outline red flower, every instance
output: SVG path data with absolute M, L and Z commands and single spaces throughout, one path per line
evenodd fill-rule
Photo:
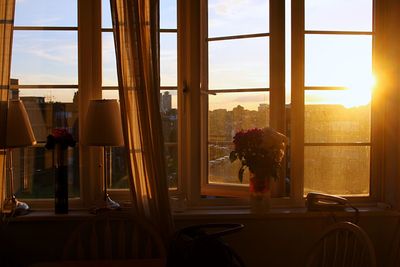
M 60 144 L 62 150 L 63 150 L 67 149 L 70 145 L 70 147 L 74 147 L 76 143 L 76 142 L 73 138 L 73 136 L 66 130 L 68 129 L 60 128 L 54 128 L 52 134 L 51 134 L 47 136 L 47 141 L 45 147 L 47 149 L 54 149 L 56 145 L 56 144 Z
M 243 182 L 243 174 L 246 167 L 259 178 L 266 178 L 271 177 L 278 178 L 279 174 L 279 171 L 288 139 L 282 134 L 268 127 L 266 128 L 256 128 L 245 131 L 244 130 L 237 132 L 233 138 L 234 150 L 230 154 L 230 160 L 232 162 L 238 159 L 241 161 L 242 165 L 239 171 L 239 180 Z

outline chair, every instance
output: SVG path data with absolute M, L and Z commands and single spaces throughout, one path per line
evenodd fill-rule
M 227 244 L 222 239 L 223 236 L 237 232 L 243 229 L 245 225 L 238 223 L 208 223 L 189 226 L 177 231 L 171 242 L 170 247 L 167 264 L 167 267 L 202 267 L 207 266 L 212 267 L 216 266 L 221 267 L 244 267 L 245 265 L 240 256 Z
M 160 237 L 152 225 L 140 218 L 134 216 L 133 214 L 121 211 L 109 211 L 96 216 L 92 219 L 81 224 L 72 234 L 68 240 L 64 248 L 63 255 L 63 260 L 111 260 L 134 259 L 159 259 L 165 263 L 166 253 L 164 245 Z
M 319 239 L 315 244 L 310 253 L 308 259 L 306 266 L 311 267 L 317 266 L 320 267 L 328 266 L 337 267 L 341 266 L 346 267 L 358 266 L 359 267 L 376 267 L 376 261 L 375 252 L 371 241 L 363 229 L 353 223 L 347 222 L 340 222 L 332 225 L 325 230 Z

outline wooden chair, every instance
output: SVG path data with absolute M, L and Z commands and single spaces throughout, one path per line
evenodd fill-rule
M 317 266 L 322 267 L 326 266 L 339 267 L 341 266 L 346 267 L 358 266 L 359 267 L 376 267 L 376 261 L 375 252 L 371 241 L 363 229 L 353 223 L 347 222 L 340 222 L 332 225 L 325 230 L 310 252 L 306 266 L 311 267 Z
M 137 259 L 159 259 L 165 263 L 166 253 L 164 245 L 160 237 L 154 228 L 149 223 L 142 219 L 134 216 L 133 214 L 121 211 L 110 211 L 96 216 L 92 219 L 80 225 L 72 234 L 64 247 L 63 256 L 63 260 L 114 260 Z

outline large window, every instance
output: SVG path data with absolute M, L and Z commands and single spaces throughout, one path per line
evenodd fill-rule
M 212 0 L 190 1 L 160 0 L 160 108 L 165 146 L 165 159 L 170 191 L 188 198 L 193 205 L 212 204 L 245 204 L 248 190 L 248 174 L 241 184 L 238 178 L 239 162 L 229 162 L 233 136 L 238 130 L 270 126 L 286 134 L 290 139 L 281 179 L 273 184 L 274 204 L 290 205 L 303 202 L 303 196 L 312 190 L 370 200 L 377 186 L 371 149 L 377 144 L 374 138 L 374 106 L 371 97 L 373 82 L 373 52 L 375 37 L 373 0 L 348 1 L 344 0 L 259 0 L 237 1 Z M 35 147 L 15 150 L 16 193 L 19 198 L 52 198 L 53 188 L 51 153 L 43 148 L 47 135 L 55 128 L 68 128 L 78 141 L 78 109 L 93 96 L 119 100 L 115 52 L 109 0 L 89 1 L 84 0 L 70 1 L 17 1 L 11 73 L 13 85 L 12 97 L 20 97 L 27 108 L 38 143 Z M 79 145 L 69 151 L 69 175 L 70 197 L 83 198 L 101 189 L 99 178 L 89 177 L 98 166 L 94 152 Z M 114 200 L 128 194 L 128 180 L 123 148 L 112 148 L 112 178 L 107 184 Z M 78 19 L 78 7 L 92 13 Z M 99 33 L 88 33 L 95 28 Z

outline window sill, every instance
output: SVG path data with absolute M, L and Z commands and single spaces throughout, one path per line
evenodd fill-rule
M 307 211 L 306 208 L 272 208 L 269 212 L 262 214 L 251 213 L 251 211 L 247 208 L 240 209 L 190 209 L 180 212 L 174 212 L 173 215 L 175 220 L 179 220 L 208 219 L 238 219 L 259 220 L 263 218 L 272 218 L 270 219 L 279 218 L 311 218 L 332 217 L 332 215 L 339 217 L 352 217 L 356 214 L 355 210 L 351 208 L 347 208 L 343 211 Z M 400 216 L 400 212 L 396 210 L 388 209 L 374 206 L 358 207 L 360 217 L 367 217 L 396 216 Z
M 187 209 L 181 212 L 173 212 L 173 216 L 175 221 L 215 219 L 235 219 L 258 220 L 268 218 L 274 219 L 277 218 L 313 218 L 330 217 L 333 215 L 337 217 L 352 217 L 356 214 L 353 208 L 347 208 L 343 211 L 308 211 L 304 208 L 272 208 L 269 212 L 262 214 L 251 213 L 249 209 L 245 207 L 242 208 L 209 208 Z M 9 222 L 40 221 L 80 221 L 96 216 L 86 209 L 71 209 L 68 214 L 55 214 L 53 210 L 33 210 L 29 213 L 25 215 L 13 217 L 9 217 L 4 221 Z M 366 206 L 364 207 L 359 207 L 359 216 L 362 217 L 400 216 L 400 211 L 373 206 Z M 123 208 L 120 212 L 129 214 L 130 208 Z

